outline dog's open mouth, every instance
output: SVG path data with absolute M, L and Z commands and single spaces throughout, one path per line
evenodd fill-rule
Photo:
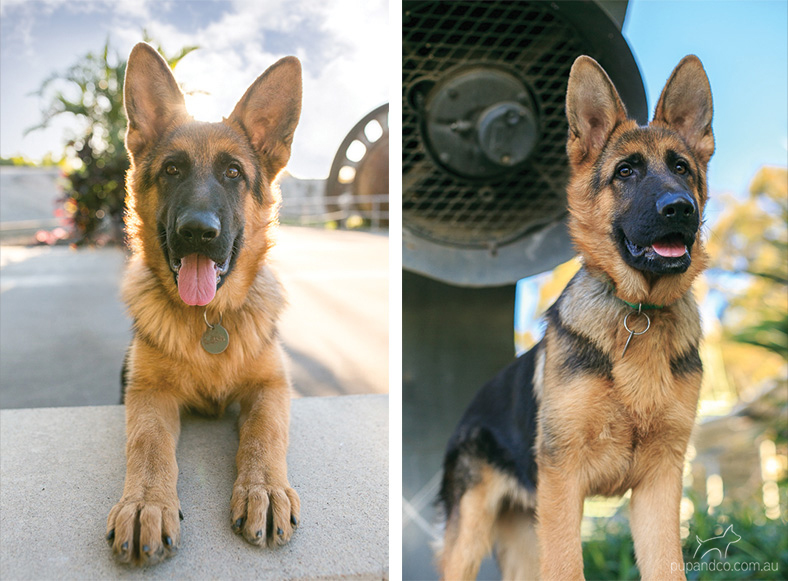
M 176 282 L 181 299 L 188 305 L 197 306 L 207 305 L 214 297 L 218 288 L 221 284 L 230 267 L 231 255 L 222 264 L 218 264 L 208 257 L 197 253 L 193 253 L 178 259 L 170 260 L 170 266 L 176 277 Z
M 629 265 L 639 270 L 661 274 L 681 273 L 687 270 L 691 263 L 691 253 L 690 249 L 693 243 L 693 239 L 680 233 L 673 233 L 659 237 L 645 245 L 634 242 L 620 230 L 618 238 L 622 256 Z
M 159 225 L 159 237 L 164 258 L 172 273 L 180 298 L 189 306 L 203 306 L 212 301 L 218 290 L 230 275 L 242 245 L 243 235 L 243 230 L 238 232 L 228 250 L 217 248 L 212 249 L 209 256 L 202 252 L 195 252 L 191 249 L 181 248 L 171 248 L 165 226 Z
M 679 258 L 688 253 L 687 246 L 681 236 L 677 235 L 671 235 L 655 241 L 649 246 L 643 247 L 636 244 L 625 237 L 625 242 L 627 249 L 634 258 L 642 257 L 656 259 L 659 257 L 666 258 Z

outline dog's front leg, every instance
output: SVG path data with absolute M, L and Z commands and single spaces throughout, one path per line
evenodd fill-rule
M 653 580 L 682 580 L 686 578 L 683 569 L 683 560 L 680 537 L 680 506 L 682 485 L 681 464 L 661 467 L 650 472 L 650 477 L 646 478 L 632 490 L 630 505 L 630 524 L 635 547 L 636 556 L 642 579 L 646 581 Z
M 241 402 L 241 415 L 239 419 L 240 440 L 236 460 L 238 474 L 233 490 L 231 502 L 232 528 L 237 533 L 241 533 L 248 542 L 257 545 L 277 546 L 287 543 L 298 524 L 300 505 L 298 494 L 289 486 L 286 459 L 288 440 L 290 397 L 290 384 L 281 366 L 274 375 L 265 380 L 262 386 L 251 388 Z
M 125 396 L 127 441 L 126 447 L 127 467 L 123 497 L 109 512 L 107 527 L 107 538 L 119 562 L 147 565 L 156 563 L 174 554 L 180 542 L 179 503 L 176 486 L 178 473 L 175 453 L 180 430 L 179 404 L 176 399 L 165 391 L 152 389 L 137 390 L 132 387 Z
M 556 466 L 549 460 L 543 458 L 539 465 L 537 492 L 537 528 L 540 557 L 541 581 L 570 581 L 583 579 L 583 562 L 580 530 L 583 510 L 584 494 L 577 472 Z

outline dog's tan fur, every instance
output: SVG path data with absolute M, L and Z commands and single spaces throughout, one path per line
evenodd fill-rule
M 136 328 L 127 359 L 128 385 L 126 389 L 127 471 L 123 496 L 109 513 L 107 532 L 114 553 L 119 561 L 150 565 L 174 553 L 180 544 L 179 503 L 176 488 L 178 469 L 175 456 L 182 408 L 219 416 L 230 402 L 240 401 L 237 477 L 230 502 L 231 523 L 252 545 L 286 544 L 297 526 L 300 507 L 298 496 L 288 483 L 286 462 L 291 388 L 284 354 L 276 332 L 276 322 L 285 304 L 282 288 L 265 262 L 276 220 L 278 195 L 273 182 L 289 158 L 292 135 L 300 113 L 301 91 L 300 64 L 292 56 L 277 62 L 251 86 L 228 119 L 216 124 L 195 123 L 186 113 L 182 95 L 164 60 L 148 45 L 140 44 L 131 53 L 126 76 L 125 97 L 129 123 L 126 141 L 130 157 L 127 227 L 132 253 L 121 291 Z M 218 355 L 208 354 L 199 344 L 206 327 L 204 309 L 186 305 L 179 297 L 172 273 L 162 253 L 156 226 L 159 190 L 145 173 L 161 165 L 169 151 L 186 151 L 198 163 L 209 164 L 221 150 L 242 161 L 242 171 L 260 185 L 259 202 L 248 190 L 243 197 L 244 242 L 231 275 L 206 309 L 209 322 L 221 319 L 231 338 L 227 351 Z M 166 150 L 154 147 L 165 134 L 170 142 Z M 269 508 L 273 516 L 273 527 L 265 526 Z
M 563 293 L 548 320 L 547 331 L 534 356 L 533 392 L 538 404 L 535 450 L 539 476 L 535 499 L 490 460 L 463 460 L 461 474 L 444 476 L 453 487 L 465 486 L 462 497 L 447 517 L 445 543 L 439 558 L 444 580 L 475 578 L 482 558 L 494 545 L 505 579 L 537 578 L 559 581 L 584 579 L 580 531 L 584 499 L 589 495 L 620 495 L 631 489 L 630 514 L 637 561 L 643 580 L 683 579 L 679 519 L 683 462 L 695 415 L 702 374 L 698 353 L 702 327 L 690 287 L 707 262 L 700 234 L 694 241 L 691 266 L 683 273 L 658 275 L 631 268 L 623 259 L 613 240 L 613 215 L 619 202 L 611 182 L 599 182 L 599 177 L 612 175 L 620 161 L 635 153 L 655 164 L 663 163 L 669 150 L 691 160 L 693 177 L 691 193 L 701 213 L 706 201 L 706 166 L 715 148 L 711 125 L 711 92 L 700 61 L 691 55 L 680 62 L 665 86 L 652 123 L 644 129 L 629 119 L 612 83 L 598 64 L 586 56 L 576 59 L 567 89 L 567 115 L 570 129 L 567 149 L 571 172 L 568 194 L 571 235 L 583 261 L 583 269 Z M 635 311 L 624 301 L 664 306 L 647 312 L 652 322 L 648 333 L 633 338 L 624 358 L 622 354 L 629 335 L 623 325 L 624 316 Z M 594 372 L 590 354 L 577 352 L 578 336 L 610 365 L 609 374 Z M 534 526 L 538 536 L 539 568 L 527 559 L 528 547 L 534 548 Z M 567 361 L 580 359 L 580 364 L 567 365 Z M 538 519 L 527 518 L 534 508 Z M 644 322 L 635 320 L 640 331 Z

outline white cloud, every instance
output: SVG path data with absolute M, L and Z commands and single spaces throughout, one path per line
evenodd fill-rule
M 76 62 L 88 45 L 98 50 L 109 35 L 112 46 L 124 57 L 141 37 L 143 28 L 170 54 L 189 44 L 202 47 L 182 60 L 174 73 L 187 90 L 209 91 L 201 106 L 217 118 L 228 115 L 248 86 L 268 67 L 286 54 L 294 54 L 302 60 L 304 75 L 304 102 L 289 169 L 299 177 L 316 178 L 327 176 L 336 150 L 345 135 L 364 115 L 388 99 L 389 53 L 388 5 L 385 0 L 358 2 L 354 0 L 285 0 L 210 2 L 186 2 L 182 0 L 48 0 L 32 2 L 21 0 L 2 0 L 3 32 L 8 33 L 2 42 L 6 54 L 27 55 L 32 70 L 40 70 L 42 80 L 52 72 L 31 63 L 47 63 L 56 55 L 61 62 Z M 61 133 L 39 131 L 25 139 L 11 135 L 6 127 L 3 134 L 3 155 L 19 153 L 35 158 L 57 148 Z M 18 120 L 19 127 L 31 126 L 39 121 L 38 106 L 27 94 L 31 89 L 22 90 L 21 82 L 3 83 L 3 111 L 30 111 L 30 119 Z M 52 19 L 78 14 L 82 36 L 78 40 L 69 26 L 61 26 L 57 38 L 45 37 L 42 31 L 56 28 Z M 21 106 L 12 106 L 16 98 Z
M 272 0 L 258 3 L 236 0 L 230 4 L 230 9 L 200 29 L 186 32 L 176 27 L 165 10 L 166 20 L 151 20 L 146 27 L 149 34 L 171 52 L 187 45 L 198 45 L 202 48 L 189 55 L 177 67 L 176 76 L 187 91 L 206 91 L 210 96 L 200 97 L 201 109 L 215 120 L 228 115 L 248 86 L 268 67 L 281 57 L 294 53 L 303 61 L 304 103 L 289 168 L 294 174 L 304 177 L 324 177 L 328 174 L 336 149 L 351 127 L 368 112 L 388 99 L 387 69 L 388 7 L 385 1 L 362 3 L 351 0 L 314 1 Z M 139 37 L 139 23 L 125 19 L 115 27 L 116 36 L 129 46 Z

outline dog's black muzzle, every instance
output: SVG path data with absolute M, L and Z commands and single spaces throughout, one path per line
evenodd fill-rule
M 177 284 L 182 259 L 191 254 L 198 254 L 209 257 L 215 264 L 217 280 L 217 289 L 223 284 L 235 261 L 240 244 L 242 231 L 233 234 L 230 227 L 224 226 L 219 215 L 213 211 L 189 208 L 178 213 L 168 226 L 160 223 L 159 234 L 163 252 Z
M 691 264 L 691 253 L 700 225 L 700 217 L 697 203 L 692 195 L 684 191 L 666 191 L 653 196 L 644 196 L 614 221 L 614 234 L 621 256 L 628 265 L 638 270 L 658 274 L 672 274 L 685 272 Z

